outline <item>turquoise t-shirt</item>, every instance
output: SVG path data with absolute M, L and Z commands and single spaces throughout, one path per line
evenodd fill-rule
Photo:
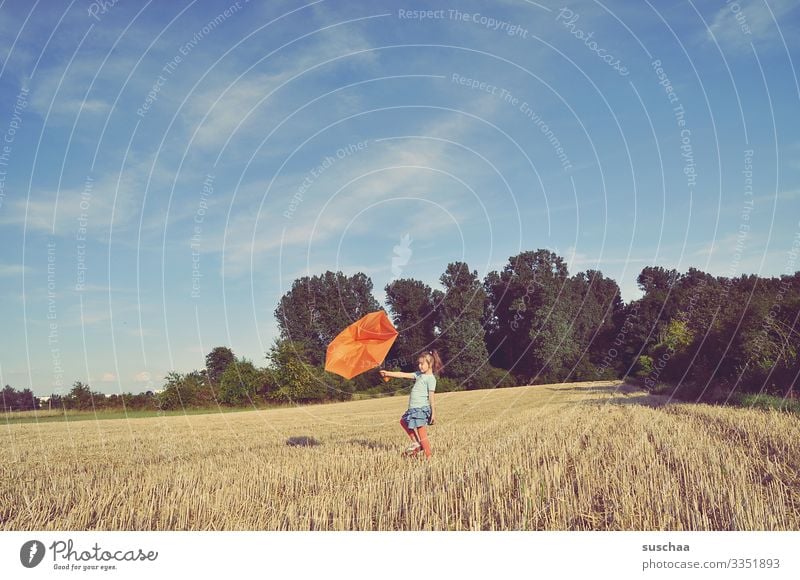
M 424 374 L 415 370 L 416 380 L 410 392 L 409 404 L 409 408 L 418 408 L 430 406 L 428 391 L 435 391 L 436 385 L 436 379 L 434 374 Z

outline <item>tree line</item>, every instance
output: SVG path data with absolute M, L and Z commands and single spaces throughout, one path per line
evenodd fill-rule
M 421 351 L 438 348 L 446 364 L 436 388 L 443 391 L 508 387 L 513 385 L 626 378 L 653 391 L 672 384 L 677 395 L 698 400 L 718 399 L 734 393 L 762 392 L 783 397 L 792 395 L 798 380 L 800 336 L 800 273 L 769 278 L 743 274 L 737 278 L 716 277 L 691 267 L 685 274 L 652 265 L 642 269 L 636 281 L 644 296 L 625 305 L 616 282 L 595 269 L 569 275 L 564 259 L 547 249 L 512 255 L 502 270 L 489 272 L 483 279 L 464 262 L 449 263 L 439 280 L 443 289 L 433 289 L 417 279 L 395 279 L 386 286 L 386 309 L 400 333 L 385 362 L 386 369 L 409 371 L 416 369 L 416 357 Z M 170 372 L 160 392 L 106 396 L 77 381 L 68 395 L 56 398 L 59 408 L 123 407 L 161 409 L 344 400 L 395 392 L 396 382 L 383 383 L 375 370 L 347 380 L 323 371 L 327 345 L 342 329 L 365 314 L 382 308 L 372 295 L 372 280 L 361 272 L 351 276 L 329 271 L 295 280 L 274 311 L 280 335 L 267 354 L 264 368 L 237 356 L 228 347 L 216 347 L 206 357 L 206 368 L 185 373 Z M 8 386 L 2 391 L 4 409 L 23 409 L 39 403 L 28 388 L 20 394 Z

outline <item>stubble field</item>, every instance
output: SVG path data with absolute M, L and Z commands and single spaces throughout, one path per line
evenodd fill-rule
M 797 416 L 775 411 L 674 404 L 613 381 L 437 394 L 437 424 L 429 428 L 434 456 L 428 460 L 400 456 L 408 441 L 397 421 L 407 405 L 404 397 L 252 412 L 92 421 L 0 425 L 0 530 L 800 530 L 800 421 Z

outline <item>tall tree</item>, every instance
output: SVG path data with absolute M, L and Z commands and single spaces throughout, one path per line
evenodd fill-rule
M 18 401 L 17 403 L 18 394 L 14 388 L 7 384 L 0 393 L 0 402 L 2 402 L 3 410 L 7 412 L 7 411 L 18 410 Z
M 89 385 L 85 384 L 80 381 L 76 381 L 66 398 L 68 408 L 83 410 L 92 409 L 94 405 L 93 400 L 93 394 L 90 389 Z
M 405 370 L 409 370 L 415 367 L 417 354 L 423 350 L 430 347 L 434 340 L 435 318 L 433 295 L 431 288 L 420 281 L 409 279 L 397 279 L 386 286 L 387 302 L 391 312 L 394 324 L 399 334 L 387 358 L 388 361 L 392 361 Z
M 307 346 L 311 364 L 318 365 L 323 363 L 327 346 L 334 337 L 345 327 L 368 313 L 380 309 L 379 304 L 372 295 L 373 285 L 369 277 L 362 273 L 357 273 L 349 277 L 340 272 L 328 271 L 319 276 L 304 277 L 295 281 L 290 291 L 282 297 L 275 313 L 282 341 L 303 341 Z
M 637 282 L 643 292 L 648 293 L 657 290 L 667 291 L 671 289 L 675 283 L 679 281 L 681 277 L 679 273 L 673 269 L 668 270 L 662 267 L 646 266 L 642 270 L 637 278 Z
M 532 313 L 532 323 L 529 333 L 530 349 L 523 359 L 529 373 L 527 382 L 552 382 L 566 380 L 580 355 L 580 349 L 575 337 L 575 317 L 579 307 L 578 293 L 573 288 L 578 284 L 568 278 L 561 281 L 560 285 L 548 286 L 541 294 L 541 301 L 538 306 Z
M 542 373 L 554 354 L 556 345 L 561 341 L 568 326 L 572 304 L 571 288 L 567 288 L 568 274 L 566 264 L 562 258 L 548 250 L 540 249 L 534 252 L 525 252 L 509 258 L 509 262 L 500 273 L 492 272 L 487 275 L 484 284 L 488 298 L 488 304 L 484 313 L 484 320 L 490 331 L 487 341 L 489 349 L 494 352 L 492 361 L 495 366 L 511 370 L 525 382 Z M 564 366 L 559 362 L 558 367 Z
M 764 391 L 784 395 L 792 390 L 798 379 L 800 335 L 795 328 L 800 317 L 800 286 L 797 275 L 779 278 L 760 278 L 754 275 L 742 275 L 737 278 L 714 277 L 692 268 L 684 275 L 652 267 L 643 270 L 638 281 L 646 296 L 625 308 L 637 313 L 638 324 L 628 333 L 629 347 L 625 354 L 634 351 L 632 366 L 645 359 L 637 368 L 644 369 L 645 383 L 651 386 L 664 382 L 677 386 L 681 397 L 700 399 L 715 391 Z
M 33 392 L 29 388 L 25 388 L 19 393 L 18 398 L 18 404 L 20 410 L 32 410 L 40 408 L 39 399 L 34 396 Z M 101 398 L 104 399 L 104 396 Z
M 447 375 L 461 381 L 467 381 L 467 389 L 481 382 L 478 374 L 484 366 L 487 370 L 489 359 L 485 341 L 485 333 L 482 323 L 485 307 L 486 293 L 476 271 L 471 271 L 466 263 L 455 262 L 448 265 L 440 280 L 445 289 L 444 295 L 438 306 L 440 333 L 437 339 L 437 345 L 443 356 Z
M 218 386 L 223 374 L 229 365 L 235 361 L 235 355 L 229 347 L 218 346 L 206 355 L 206 370 L 208 378 L 214 386 Z
M 603 276 L 602 271 L 588 270 L 574 275 L 571 280 L 572 292 L 577 303 L 576 311 L 574 316 L 572 334 L 578 350 L 577 354 L 578 360 L 571 361 L 570 376 L 564 378 L 581 379 L 595 379 L 596 369 L 601 365 L 603 360 L 613 348 L 613 342 L 618 333 L 617 320 L 623 306 L 618 285 L 614 280 Z
M 641 298 L 626 305 L 623 310 L 626 321 L 635 320 L 635 324 L 624 334 L 624 343 L 621 354 L 623 374 L 633 373 L 640 356 L 649 356 L 658 343 L 658 337 L 664 332 L 670 321 L 678 313 L 681 296 L 680 285 L 681 275 L 674 270 L 667 270 L 662 267 L 645 266 L 637 277 L 637 284 L 644 294 Z

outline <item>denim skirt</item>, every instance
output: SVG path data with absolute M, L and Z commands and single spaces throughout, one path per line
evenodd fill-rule
M 405 422 L 408 427 L 412 429 L 422 426 L 426 426 L 430 423 L 431 415 L 431 407 L 429 406 L 418 408 L 409 408 L 403 415 L 401 419 Z

